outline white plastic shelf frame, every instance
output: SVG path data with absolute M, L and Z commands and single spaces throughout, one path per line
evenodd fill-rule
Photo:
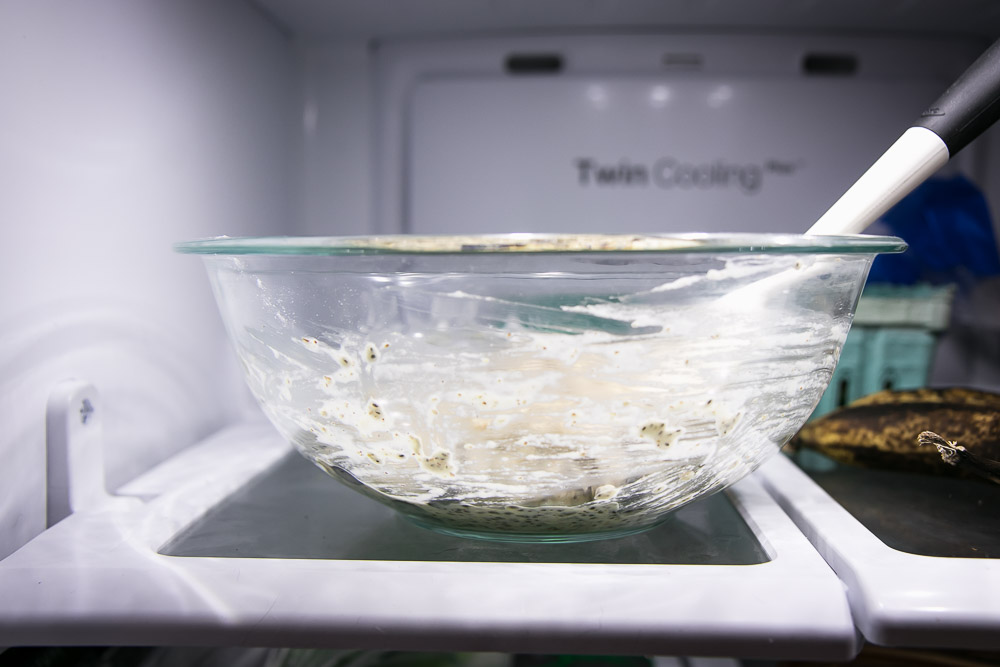
M 671 521 L 643 536 L 575 545 L 504 545 L 446 537 L 412 526 L 386 508 L 329 479 L 295 455 L 266 422 L 232 427 L 160 465 L 115 495 L 85 504 L 0 563 L 0 645 L 160 645 L 323 647 L 524 652 L 736 656 L 752 658 L 848 659 L 861 648 L 842 583 L 756 478 L 748 478 L 727 491 L 678 511 Z
M 809 473 L 786 456 L 778 456 L 755 473 L 844 581 L 856 623 L 866 639 L 878 645 L 997 650 L 1000 644 L 1000 489 L 976 482 L 897 472 L 854 469 L 827 463 L 819 467 L 809 466 Z

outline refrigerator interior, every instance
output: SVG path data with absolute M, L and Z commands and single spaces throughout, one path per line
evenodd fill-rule
M 239 559 L 169 555 L 163 549 L 216 503 L 271 469 L 283 456 L 246 390 L 199 262 L 171 252 L 175 241 L 211 236 L 506 231 L 803 231 L 1000 31 L 1000 9 L 986 0 L 803 4 L 771 0 L 748 2 L 511 2 L 431 0 L 415 8 L 387 0 L 328 3 L 300 0 L 69 3 L 53 0 L 0 4 L 0 78 L 7 102 L 0 137 L 1 215 L 6 241 L 0 249 L 0 421 L 0 574 L 20 604 L 0 610 L 7 619 L 30 619 L 38 643 L 59 643 L 47 621 L 60 613 L 68 642 L 100 626 L 107 642 L 133 605 L 168 606 L 190 622 L 174 631 L 149 630 L 149 641 L 251 644 L 258 614 L 269 643 L 324 644 L 319 624 L 333 623 L 341 644 L 353 636 L 347 612 L 326 609 L 318 591 L 303 610 L 269 606 L 292 588 L 307 597 L 310 589 L 273 558 L 246 559 L 246 572 L 267 581 L 248 602 L 236 583 Z M 602 636 L 615 649 L 703 651 L 715 641 L 723 652 L 764 657 L 850 657 L 858 648 L 847 594 L 754 479 L 725 496 L 762 545 L 766 563 L 718 566 L 747 573 L 747 605 L 785 575 L 818 581 L 812 603 L 791 593 L 754 635 L 750 605 L 733 616 L 749 624 L 739 631 L 703 608 L 704 636 L 685 636 L 670 613 L 644 626 L 639 607 L 619 614 Z M 68 438 L 98 453 L 101 470 L 78 473 L 114 494 L 55 526 L 47 450 L 85 397 L 94 408 L 101 435 Z M 505 648 L 471 641 L 446 617 L 455 600 L 439 589 L 436 617 L 411 604 L 429 589 L 400 584 L 405 592 L 363 608 L 396 629 L 392 646 Z M 115 586 L 89 530 L 143 546 L 118 552 L 124 563 L 153 562 L 157 584 L 140 604 L 122 588 L 103 605 L 87 594 L 71 601 L 23 589 L 38 578 L 67 589 Z M 403 560 L 358 568 L 349 557 L 324 563 L 291 551 L 285 555 L 303 577 L 359 577 L 357 591 L 375 581 L 407 582 L 427 567 Z M 975 356 L 961 339 L 941 346 L 935 379 L 997 387 L 995 347 Z M 994 128 L 948 167 L 971 178 L 998 215 L 1000 133 Z M 599 615 L 578 617 L 566 609 L 581 571 L 563 569 L 565 598 L 538 612 L 550 630 L 522 647 L 554 650 L 585 639 L 558 624 L 600 624 Z M 502 607 L 480 627 L 508 639 L 527 630 L 513 621 L 522 607 Z M 458 568 L 430 567 L 446 586 L 474 579 L 491 564 L 464 562 Z M 713 586 L 705 564 L 630 563 L 670 578 L 690 570 Z M 684 164 L 726 175 L 700 187 L 681 187 Z M 612 589 L 634 579 L 635 570 L 611 563 L 601 584 Z M 527 592 L 551 564 L 534 565 L 513 590 Z M 766 637 L 784 627 L 787 651 L 766 651 Z M 805 611 L 818 614 L 811 629 L 793 624 Z M 1000 310 L 976 306 L 977 324 Z M 228 463 L 242 449 L 262 458 Z M 515 576 L 509 566 L 496 568 L 501 583 Z M 220 569 L 235 577 L 214 591 Z M 203 490 L 188 497 L 183 481 Z M 97 612 L 97 626 L 79 622 Z M 733 166 L 753 166 L 742 178 Z M 675 103 L 669 123 L 661 111 Z

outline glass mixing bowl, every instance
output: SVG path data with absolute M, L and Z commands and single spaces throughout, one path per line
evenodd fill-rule
M 817 237 L 785 235 L 506 235 L 498 236 L 400 236 L 320 238 L 222 238 L 178 244 L 178 251 L 203 255 L 218 303 L 253 394 L 279 431 L 306 457 L 346 485 L 395 509 L 418 524 L 449 534 L 504 540 L 569 541 L 621 536 L 649 529 L 678 507 L 736 483 L 780 449 L 808 418 L 829 383 L 874 255 L 906 249 L 900 238 L 871 236 Z

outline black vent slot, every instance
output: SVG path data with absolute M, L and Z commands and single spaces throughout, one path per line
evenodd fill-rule
M 805 55 L 802 62 L 803 73 L 810 76 L 852 76 L 856 74 L 859 67 L 858 58 L 850 54 L 834 54 L 815 53 Z
M 515 75 L 551 75 L 560 73 L 563 68 L 563 59 L 561 55 L 550 53 L 528 53 L 524 54 L 510 54 L 505 61 L 505 69 L 508 74 Z
M 665 68 L 673 70 L 697 70 L 702 69 L 704 63 L 702 55 L 698 53 L 672 52 L 664 54 L 662 59 L 662 63 Z

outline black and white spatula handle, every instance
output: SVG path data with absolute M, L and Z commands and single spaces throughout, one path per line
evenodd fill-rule
M 812 235 L 835 235 L 860 233 L 896 203 L 947 163 L 951 157 L 992 125 L 1000 116 L 1000 39 L 985 51 L 967 71 L 931 106 L 807 232 Z

